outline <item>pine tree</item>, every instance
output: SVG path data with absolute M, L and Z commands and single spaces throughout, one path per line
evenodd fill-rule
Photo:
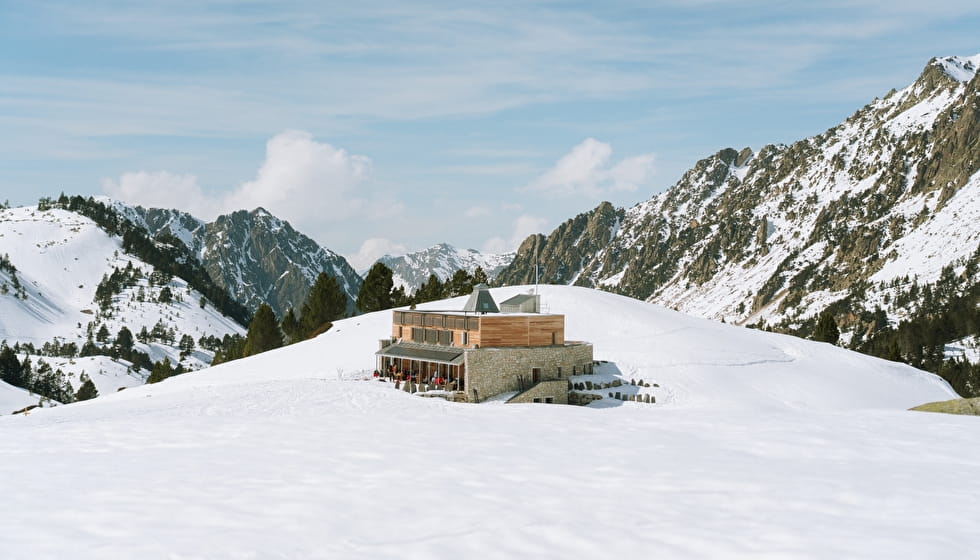
M 393 271 L 381 262 L 376 262 L 370 270 L 361 286 L 356 305 L 360 312 L 365 313 L 392 308 Z
M 416 292 L 413 299 L 415 303 L 422 303 L 442 299 L 444 287 L 438 276 L 432 273 L 427 280 L 419 288 Z
M 824 310 L 819 316 L 812 338 L 817 341 L 823 342 L 827 342 L 831 344 L 837 344 L 840 334 L 833 314 L 828 310 Z
M 191 335 L 187 334 L 183 334 L 180 340 L 178 347 L 180 349 L 182 358 L 189 355 L 193 352 L 195 345 L 194 339 Z
M 83 382 L 74 396 L 74 400 L 77 402 L 88 400 L 98 397 L 98 391 L 94 384 L 87 374 L 82 373 L 81 378 Z
M 243 353 L 245 338 L 237 334 L 232 335 L 226 334 L 222 339 L 220 343 L 220 348 L 217 349 L 211 363 L 212 366 L 222 363 L 232 361 L 243 357 Z
M 444 295 L 447 297 L 455 297 L 471 293 L 475 284 L 474 278 L 470 273 L 463 269 L 458 269 L 447 282 L 445 286 L 445 291 Z
M 27 382 L 23 374 L 23 368 L 21 363 L 18 359 L 14 350 L 4 343 L 0 349 L 0 379 L 9 384 L 18 387 L 23 388 L 27 388 Z
M 392 307 L 401 307 L 412 303 L 412 299 L 406 294 L 403 286 L 399 285 L 393 289 L 391 293 Z
M 297 319 L 293 308 L 289 307 L 280 322 L 280 328 L 288 340 L 289 344 L 295 342 L 301 338 L 300 325 Z
M 279 329 L 277 318 L 271 308 L 266 304 L 261 304 L 250 323 L 243 352 L 244 357 L 260 353 L 283 346 L 282 334 Z
M 108 341 L 110 334 L 105 324 L 102 324 L 96 335 L 96 340 L 101 343 L 105 343 Z
M 164 360 L 155 363 L 149 377 L 146 382 L 149 383 L 157 383 L 173 375 L 173 370 L 169 358 L 164 357 Z
M 125 326 L 120 328 L 115 340 L 115 345 L 123 354 L 127 354 L 132 351 L 134 342 L 132 332 Z
M 473 276 L 473 285 L 481 284 L 488 284 L 489 282 L 488 278 L 485 272 L 479 265 L 474 271 Z
M 340 288 L 335 277 L 328 275 L 322 271 L 318 276 L 306 300 L 303 305 L 300 320 L 304 337 L 312 334 L 316 331 L 322 331 L 323 327 L 335 320 L 343 317 L 346 310 L 347 296 Z

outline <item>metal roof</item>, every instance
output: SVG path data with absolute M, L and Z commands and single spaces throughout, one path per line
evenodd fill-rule
M 482 283 L 475 286 L 472 293 L 462 309 L 466 312 L 483 313 L 499 313 L 499 310 L 489 291 L 489 286 Z
M 464 355 L 464 348 L 442 347 L 417 343 L 399 342 L 378 351 L 375 355 L 416 360 L 434 363 L 457 365 L 463 363 Z
M 535 294 L 518 294 L 502 302 L 501 301 L 501 305 L 511 304 L 512 305 L 519 305 L 533 299 L 537 297 Z

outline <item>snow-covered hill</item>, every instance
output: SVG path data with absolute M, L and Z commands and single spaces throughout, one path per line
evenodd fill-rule
M 135 337 L 143 329 L 174 336 L 173 340 L 149 340 L 135 343 L 135 348 L 148 354 L 153 362 L 168 357 L 175 365 L 180 357 L 177 342 L 185 333 L 196 341 L 202 336 L 211 335 L 221 338 L 224 334 L 245 332 L 241 326 L 217 312 L 211 305 L 200 306 L 201 296 L 182 279 L 155 276 L 152 266 L 122 252 L 120 240 L 109 236 L 90 219 L 62 209 L 39 210 L 34 206 L 0 210 L 0 254 L 7 255 L 23 292 L 23 298 L 12 290 L 0 295 L 0 340 L 13 347 L 15 343 L 29 344 L 39 351 L 46 343 L 73 344 L 80 349 L 88 339 L 96 339 L 103 326 L 113 340 L 124 325 Z M 45 361 L 67 374 L 74 388 L 78 389 L 82 370 L 90 375 L 101 393 L 142 383 L 149 371 L 121 375 L 116 369 L 126 370 L 126 365 L 91 364 L 88 359 L 64 360 L 45 357 Z M 131 270 L 133 281 L 111 297 L 111 305 L 103 308 L 96 300 L 96 287 L 115 271 Z M 190 368 L 204 367 L 210 360 L 210 353 L 204 352 L 188 356 L 183 363 Z M 172 301 L 162 304 L 159 297 L 166 287 L 172 295 Z
M 379 312 L 341 321 L 314 340 L 82 403 L 0 419 L 0 480 L 5 481 L 2 550 L 15 557 L 328 557 L 332 558 L 697 557 L 968 557 L 980 543 L 973 521 L 977 514 L 980 424 L 975 419 L 904 411 L 911 405 L 954 397 L 948 386 L 933 375 L 824 344 L 697 319 L 628 298 L 583 288 L 544 286 L 543 301 L 551 311 L 567 313 L 567 337 L 592 341 L 603 366 L 659 384 L 658 405 L 602 400 L 589 407 L 449 403 L 410 395 L 362 375 L 373 368 L 377 340 L 389 332 L 391 312 Z M 498 301 L 526 288 L 499 288 L 492 292 Z M 463 303 L 458 299 L 430 304 L 442 308 Z
M 404 287 L 406 294 L 413 294 L 433 273 L 443 282 L 450 278 L 456 270 L 463 270 L 472 273 L 480 266 L 486 274 L 488 279 L 492 280 L 513 260 L 515 253 L 495 254 L 485 254 L 472 249 L 460 249 L 446 243 L 442 243 L 426 249 L 400 256 L 386 255 L 378 260 L 393 271 L 394 287 Z

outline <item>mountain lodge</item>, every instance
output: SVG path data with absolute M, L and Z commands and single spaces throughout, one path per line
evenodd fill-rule
M 478 284 L 461 311 L 394 309 L 391 339 L 381 339 L 377 355 L 379 372 L 397 379 L 437 386 L 451 392 L 455 401 L 479 402 L 503 393 L 518 392 L 509 402 L 536 402 L 568 404 L 568 376 L 592 372 L 593 348 L 591 343 L 565 340 L 564 315 L 540 313 L 540 296 L 536 294 L 520 294 L 505 301 L 498 307 L 485 284 Z

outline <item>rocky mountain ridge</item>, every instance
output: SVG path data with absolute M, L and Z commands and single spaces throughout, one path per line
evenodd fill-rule
M 916 286 L 946 284 L 961 289 L 976 283 L 980 238 L 980 56 L 933 58 L 913 84 L 875 100 L 827 132 L 787 145 L 767 145 L 757 152 L 727 148 L 696 163 L 672 188 L 630 208 L 618 210 L 607 202 L 564 223 L 547 236 L 531 236 L 523 242 L 512 264 L 497 277 L 500 285 L 532 282 L 537 252 L 542 281 L 598 287 L 655 302 L 697 315 L 746 324 L 777 325 L 792 332 L 804 332 L 822 310 L 831 309 L 842 328 L 844 342 L 856 343 L 875 328 L 867 316 L 880 308 L 893 323 L 915 312 L 922 302 L 905 296 Z
M 116 202 L 114 208 L 145 228 L 151 236 L 170 235 L 180 240 L 194 252 L 214 281 L 225 289 L 240 302 L 253 311 L 262 303 L 268 303 L 280 318 L 290 307 L 299 310 L 318 274 L 322 271 L 337 278 L 339 286 L 347 293 L 351 311 L 362 280 L 343 257 L 325 248 L 262 208 L 249 211 L 242 210 L 218 217 L 214 222 L 206 223 L 180 210 L 132 207 Z
M 432 247 L 404 255 L 398 256 L 386 255 L 377 260 L 392 270 L 395 286 L 402 286 L 408 294 L 414 293 L 433 273 L 443 282 L 450 278 L 456 270 L 464 270 L 471 273 L 480 266 L 491 281 L 513 260 L 515 253 L 495 254 L 485 254 L 473 249 L 459 249 L 445 242 Z

